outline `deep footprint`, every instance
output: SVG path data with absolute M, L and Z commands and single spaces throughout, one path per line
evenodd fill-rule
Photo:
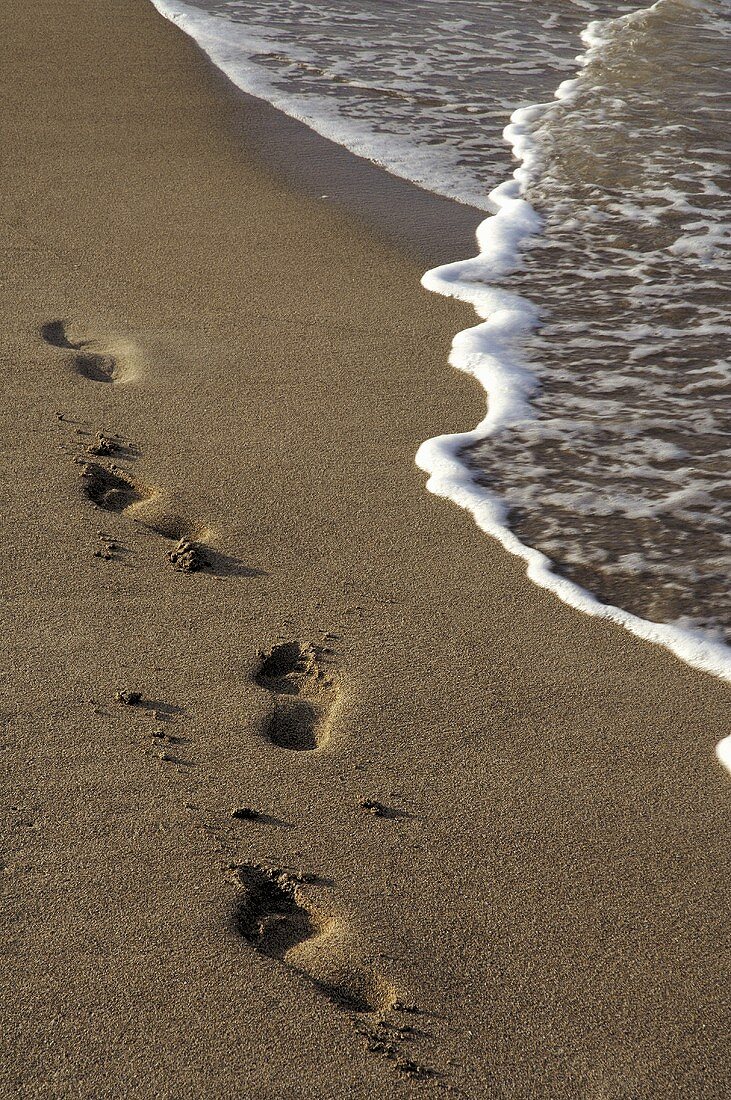
M 133 505 L 155 496 L 155 491 L 134 482 L 116 469 L 113 470 L 96 463 L 89 463 L 85 466 L 83 475 L 85 495 L 97 506 L 111 512 L 121 513 Z
M 234 910 L 234 925 L 239 934 L 261 954 L 279 960 L 299 973 L 306 975 L 323 994 L 340 1007 L 351 1012 L 365 1013 L 386 1012 L 396 1004 L 395 991 L 379 976 L 355 965 L 338 950 L 338 923 L 320 913 L 305 896 L 298 879 L 285 871 L 254 864 L 246 864 L 235 868 L 236 883 L 243 888 Z
M 267 721 L 265 733 L 276 746 L 297 751 L 310 751 L 323 747 L 329 740 L 333 715 L 338 695 L 337 687 L 333 677 L 323 666 L 323 651 L 309 644 L 294 641 L 275 646 L 263 659 L 255 678 L 259 685 L 268 689 L 274 696 L 272 711 Z
M 117 467 L 107 467 L 97 463 L 86 463 L 83 474 L 84 492 L 88 499 L 98 507 L 110 512 L 124 513 L 144 526 L 171 540 L 189 540 L 197 536 L 194 527 L 186 519 L 162 508 L 159 491 L 134 480 Z
M 86 340 L 77 341 L 70 339 L 63 321 L 56 320 L 44 324 L 41 329 L 41 335 L 46 342 L 55 347 L 78 352 L 73 358 L 74 369 L 81 375 L 91 381 L 103 383 L 111 383 L 123 380 L 129 373 L 124 363 L 112 354 L 98 352 L 93 350 L 92 341 Z

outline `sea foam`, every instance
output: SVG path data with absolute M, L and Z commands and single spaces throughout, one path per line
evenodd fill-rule
M 558 74 L 572 72 L 575 49 L 571 40 L 586 20 L 586 0 L 562 0 L 561 18 L 526 10 L 525 0 L 460 0 L 460 18 L 456 20 L 450 0 L 410 0 L 406 3 L 385 5 L 374 0 L 189 0 L 151 0 L 160 12 L 190 35 L 239 88 L 264 100 L 323 136 L 427 190 L 488 211 L 487 194 L 507 166 L 507 152 L 499 136 L 512 104 L 539 98 L 552 90 Z M 632 7 L 623 0 L 599 0 L 607 7 Z
M 309 94 L 306 88 L 294 91 L 295 81 L 283 81 L 261 62 L 276 51 L 276 39 L 266 33 L 266 29 L 256 30 L 249 24 L 230 19 L 180 0 L 151 0 L 155 7 L 167 18 L 192 37 L 211 59 L 240 90 L 266 101 L 285 114 L 302 122 L 318 134 L 383 167 L 397 176 L 418 184 L 428 190 L 487 211 L 489 207 L 482 186 L 460 177 L 458 152 L 446 143 L 439 150 L 402 141 L 397 134 L 377 130 L 368 122 L 347 116 L 324 96 Z M 303 48 L 289 44 L 289 59 L 303 66 L 310 64 L 309 56 Z M 358 81 L 353 80 L 348 83 L 353 90 L 358 89 Z
M 581 87 L 584 72 L 610 43 L 606 23 L 591 22 L 582 35 L 586 50 L 577 60 L 581 66 L 576 76 L 559 84 L 553 101 L 516 110 L 503 134 L 519 164 L 510 181 L 501 184 L 489 194 L 495 212 L 481 224 L 476 234 L 480 253 L 475 258 L 442 266 L 426 273 L 421 282 L 429 290 L 470 303 L 484 322 L 457 335 L 449 360 L 452 366 L 477 378 L 489 398 L 487 415 L 473 431 L 436 437 L 425 442 L 417 453 L 416 463 L 429 475 L 428 490 L 453 501 L 471 513 L 479 527 L 498 540 L 508 551 L 526 560 L 528 578 L 581 612 L 613 621 L 645 640 L 665 647 L 690 665 L 731 681 L 731 649 L 702 631 L 683 626 L 648 621 L 620 607 L 603 603 L 582 587 L 554 571 L 554 565 L 547 555 L 523 543 L 507 524 L 507 506 L 501 497 L 476 481 L 473 468 L 465 463 L 465 451 L 530 419 L 533 414 L 530 398 L 537 388 L 536 376 L 520 353 L 520 338 L 539 325 L 539 310 L 527 298 L 490 285 L 492 280 L 520 269 L 525 250 L 542 229 L 542 220 L 525 197 L 525 190 L 541 172 L 542 150 L 536 135 L 537 123 L 545 120 L 557 102 L 568 108 Z M 619 18 L 627 24 L 646 12 L 659 9 L 667 0 L 660 0 L 649 8 Z M 676 251 L 692 252 L 700 247 L 693 240 L 676 246 Z M 719 746 L 719 756 L 729 757 L 731 739 Z M 703 236 L 703 249 L 713 246 L 714 239 Z

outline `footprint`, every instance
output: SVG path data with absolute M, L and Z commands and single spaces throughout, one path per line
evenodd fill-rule
M 121 513 L 168 539 L 177 541 L 200 539 L 207 533 L 168 507 L 161 491 L 132 479 L 126 472 L 115 466 L 108 467 L 98 463 L 85 463 L 82 476 L 83 490 L 87 498 L 98 507 L 110 512 Z
M 41 329 L 41 335 L 46 342 L 55 347 L 76 352 L 73 358 L 73 366 L 77 373 L 92 381 L 102 383 L 114 383 L 128 380 L 136 374 L 136 354 L 132 346 L 120 340 L 107 341 L 104 348 L 89 340 L 74 340 L 70 338 L 65 323 L 60 320 L 45 323 Z
M 97 463 L 89 463 L 85 465 L 83 475 L 85 495 L 97 506 L 108 511 L 119 513 L 145 500 L 154 499 L 155 491 L 132 481 L 115 468 L 109 469 Z
M 313 750 L 324 747 L 329 740 L 334 712 L 338 697 L 338 690 L 333 676 L 322 665 L 323 651 L 310 644 L 294 641 L 275 646 L 268 654 L 264 655 L 255 679 L 258 684 L 273 693 L 273 708 L 266 725 L 266 734 L 275 745 L 292 750 Z
M 78 349 L 84 346 L 84 342 L 72 342 L 67 336 L 64 322 L 60 320 L 45 323 L 41 329 L 41 335 L 46 342 L 57 347 L 67 349 Z
M 299 973 L 306 975 L 331 1001 L 347 1011 L 359 1013 L 385 1013 L 399 1004 L 395 990 L 379 975 L 351 960 L 345 929 L 341 922 L 322 913 L 306 898 L 299 878 L 286 871 L 255 864 L 245 864 L 234 868 L 235 884 L 242 889 L 234 910 L 234 925 L 239 934 L 261 954 L 278 960 Z
M 77 373 L 92 381 L 106 383 L 121 381 L 122 375 L 116 359 L 112 356 L 93 353 L 86 353 L 75 356 L 74 365 Z

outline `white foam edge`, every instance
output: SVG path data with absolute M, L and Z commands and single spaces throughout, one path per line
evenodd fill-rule
M 382 167 L 392 174 L 436 194 L 487 212 L 491 208 L 483 190 L 469 184 L 460 186 L 457 181 L 453 156 L 448 150 L 422 149 L 404 142 L 395 134 L 377 133 L 353 119 L 347 119 L 321 95 L 289 93 L 281 88 L 281 77 L 272 76 L 257 59 L 260 55 L 272 53 L 273 40 L 257 34 L 244 24 L 192 6 L 183 0 L 151 0 L 152 4 L 163 16 L 190 36 L 217 67 L 241 90 L 268 103 L 288 116 L 301 122 L 321 136 Z
M 505 550 L 525 561 L 527 578 L 581 613 L 613 622 L 643 640 L 664 647 L 689 666 L 731 682 L 731 649 L 702 631 L 683 626 L 651 622 L 613 605 L 602 603 L 587 590 L 555 572 L 553 562 L 542 552 L 524 544 L 507 525 L 507 507 L 497 495 L 477 483 L 461 456 L 464 451 L 534 416 L 529 399 L 536 388 L 536 378 L 515 350 L 516 338 L 538 327 L 538 310 L 525 298 L 485 284 L 492 277 L 506 274 L 518 268 L 522 250 L 530 238 L 541 232 L 542 220 L 523 196 L 523 189 L 538 164 L 539 151 L 532 135 L 532 124 L 558 101 L 565 106 L 579 91 L 582 72 L 607 43 L 607 21 L 590 23 L 581 36 L 587 49 L 579 58 L 579 75 L 560 84 L 553 101 L 514 111 L 504 134 L 519 162 L 512 179 L 496 187 L 489 197 L 496 212 L 477 227 L 478 256 L 432 269 L 423 276 L 422 285 L 427 289 L 471 304 L 483 322 L 458 334 L 452 343 L 449 365 L 476 378 L 487 394 L 487 416 L 471 431 L 434 437 L 421 444 L 415 463 L 428 474 L 427 488 L 431 493 L 448 499 L 470 513 L 479 528 L 498 541 Z M 731 735 L 716 746 L 721 763 L 731 772 Z M 620 18 L 624 23 L 664 3 L 659 0 L 650 7 Z

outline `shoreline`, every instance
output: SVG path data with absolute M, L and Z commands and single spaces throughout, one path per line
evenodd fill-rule
M 6 789 L 3 860 L 8 896 L 2 1084 L 9 1094 L 71 1096 L 428 1097 L 454 1088 L 471 1097 L 588 1096 L 632 1086 L 636 1095 L 723 1096 L 731 1082 L 723 1058 L 725 982 L 717 956 L 726 921 L 728 781 L 712 754 L 725 729 L 729 688 L 604 622 L 579 615 L 530 584 L 520 567 L 451 505 L 427 494 L 412 457 L 421 441 L 476 419 L 483 395 L 445 363 L 462 307 L 421 290 L 416 257 L 261 165 L 242 139 L 243 112 L 197 47 L 143 0 L 108 9 L 84 0 L 27 7 L 16 0 L 7 5 L 2 50 L 8 82 L 8 302 L 4 332 L 5 429 L 15 473 L 6 490 L 3 629 L 14 642 L 3 663 Z M 283 953 L 251 932 L 250 912 L 310 930 Z M 202 542 L 208 569 L 185 575 L 169 562 L 179 536 Z M 92 453 L 101 431 L 116 454 Z
M 527 396 L 535 387 L 530 366 L 506 348 L 515 331 L 531 332 L 538 324 L 538 311 L 528 299 L 490 281 L 490 271 L 505 275 L 518 268 L 523 243 L 541 232 L 540 217 L 522 196 L 536 153 L 528 125 L 537 113 L 573 96 L 586 67 L 604 42 L 592 24 L 583 31 L 586 51 L 577 57 L 577 73 L 561 82 L 550 101 L 516 109 L 509 121 L 505 137 L 519 166 L 487 196 L 494 213 L 427 190 L 416 183 L 393 174 L 320 133 L 316 128 L 238 85 L 224 55 L 215 59 L 205 47 L 215 50 L 217 40 L 205 32 L 205 21 L 201 41 L 165 1 L 150 0 L 162 16 L 191 39 L 217 72 L 239 115 L 236 124 L 249 151 L 298 191 L 333 204 L 381 238 L 428 266 L 420 281 L 427 290 L 470 305 L 480 320 L 455 335 L 448 366 L 475 378 L 487 396 L 487 408 L 500 408 L 500 415 L 488 410 L 476 427 L 422 441 L 415 462 L 429 477 L 427 488 L 467 511 L 482 531 L 524 562 L 528 579 L 581 613 L 609 620 L 650 644 L 662 646 L 688 666 L 731 683 L 731 649 L 702 631 L 646 619 L 618 605 L 602 601 L 595 593 L 562 575 L 560 566 L 538 549 L 523 542 L 506 523 L 504 501 L 477 483 L 461 453 L 531 414 Z M 731 770 L 730 748 L 719 743 L 715 751 L 723 766 Z M 490 319 L 499 309 L 501 321 Z
M 154 0 L 149 1 L 176 32 L 184 34 L 210 68 L 210 77 L 227 109 L 227 126 L 261 169 L 300 194 L 332 207 L 363 229 L 426 268 L 446 263 L 474 249 L 476 232 L 486 211 L 470 204 L 432 192 L 355 153 L 296 118 L 242 88 L 208 56 L 202 46 L 171 17 L 157 10 Z
M 527 578 L 583 614 L 612 621 L 644 641 L 661 646 L 690 667 L 731 683 L 731 648 L 706 631 L 643 618 L 625 608 L 601 600 L 595 593 L 562 575 L 560 565 L 536 547 L 524 543 L 507 522 L 507 506 L 500 496 L 479 485 L 463 455 L 471 448 L 535 415 L 530 400 L 539 386 L 529 363 L 511 349 L 512 337 L 533 332 L 539 325 L 539 310 L 530 299 L 490 281 L 493 275 L 506 275 L 518 269 L 525 244 L 542 233 L 542 218 L 524 195 L 540 151 L 529 127 L 536 117 L 575 97 L 584 72 L 609 41 L 597 32 L 598 23 L 590 23 L 582 37 L 586 50 L 579 56 L 577 74 L 559 84 L 551 101 L 515 109 L 504 133 L 518 164 L 512 174 L 491 192 L 489 198 L 495 210 L 477 228 L 478 255 L 427 270 L 421 284 L 433 292 L 471 305 L 479 323 L 456 334 L 449 365 L 478 380 L 487 397 L 487 412 L 479 424 L 471 430 L 425 440 L 417 451 L 416 464 L 429 475 L 428 489 L 465 509 L 488 536 L 497 540 L 504 549 L 525 562 Z M 715 747 L 719 761 L 731 772 L 731 737 Z

